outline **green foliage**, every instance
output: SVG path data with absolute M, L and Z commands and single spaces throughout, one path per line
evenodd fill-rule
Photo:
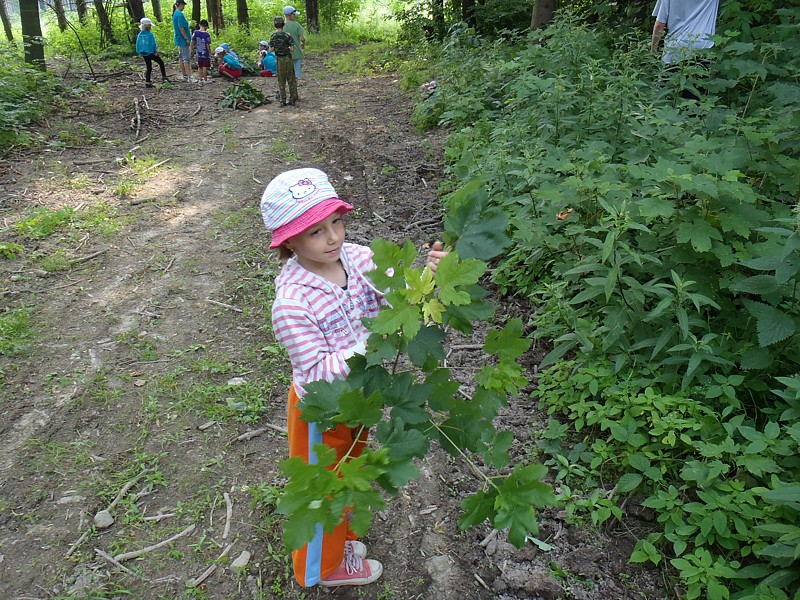
M 453 177 L 468 184 L 450 200 L 446 226 L 468 223 L 491 230 L 489 223 L 465 217 L 471 203 L 504 213 L 511 242 L 492 274 L 502 291 L 528 296 L 538 308 L 531 320 L 537 337 L 553 342 L 537 390 L 543 403 L 567 422 L 552 421 L 539 444 L 561 483 L 568 514 L 588 514 L 596 524 L 623 516 L 617 500 L 621 494 L 639 494 L 656 513 L 659 530 L 637 544 L 632 561 L 669 562 L 681 578 L 688 598 L 782 598 L 797 588 L 800 577 L 796 493 L 800 475 L 797 445 L 800 437 L 800 307 L 797 289 L 800 275 L 800 146 L 800 10 L 783 8 L 763 17 L 753 2 L 726 4 L 736 30 L 721 22 L 709 74 L 688 65 L 665 73 L 660 62 L 646 53 L 646 39 L 619 38 L 610 45 L 599 30 L 558 21 L 523 45 L 485 40 L 456 29 L 444 47 L 437 67 L 439 86 L 417 103 L 415 118 L 420 127 L 445 126 L 451 130 L 445 150 Z M 683 100 L 682 90 L 709 90 L 700 100 Z M 570 431 L 582 440 L 570 447 L 563 442 Z
M 0 60 L 4 66 L 0 74 L 0 152 L 4 152 L 13 145 L 28 145 L 31 141 L 25 131 L 28 126 L 49 113 L 51 103 L 59 94 L 57 80 L 52 75 L 32 68 L 24 63 L 21 49 L 15 45 L 0 42 Z
M 228 87 L 223 94 L 223 98 L 220 102 L 220 106 L 224 108 L 245 109 L 245 110 L 259 106 L 267 101 L 263 93 L 259 90 L 255 88 L 249 83 L 245 81 L 241 81 L 235 85 Z
M 12 260 L 16 258 L 18 254 L 24 253 L 24 247 L 21 245 L 9 242 L 0 242 L 0 258 Z
M 31 314 L 30 310 L 25 307 L 14 309 L 5 309 L 0 315 L 0 355 L 13 356 L 21 352 L 26 348 L 32 339 L 32 335 L 30 322 Z
M 45 207 L 36 207 L 25 217 L 16 222 L 15 226 L 21 235 L 26 238 L 33 239 L 41 239 L 47 237 L 55 232 L 55 231 L 68 225 L 75 211 L 70 207 L 54 210 L 49 209 Z
M 385 507 L 381 491 L 395 493 L 419 474 L 413 462 L 427 454 L 431 441 L 437 441 L 447 452 L 466 461 L 479 478 L 479 491 L 463 500 L 460 524 L 464 529 L 488 520 L 497 528 L 509 530 L 509 539 L 519 547 L 538 530 L 535 510 L 556 501 L 551 488 L 542 481 L 547 470 L 539 464 L 508 466 L 511 433 L 496 431 L 493 421 L 502 405 L 526 383 L 517 360 L 532 344 L 524 337 L 521 319 L 510 320 L 502 329 L 490 329 L 482 350 L 491 358 L 479 373 L 472 398 L 458 394 L 459 384 L 442 365 L 447 327 L 469 333 L 475 319 L 488 319 L 492 313 L 477 282 L 484 273 L 486 264 L 474 258 L 462 259 L 453 251 L 438 264 L 435 282 L 431 270 L 411 268 L 418 252 L 410 242 L 402 247 L 377 239 L 372 247 L 377 268 L 371 275 L 378 288 L 387 290 L 388 305 L 366 324 L 371 331 L 365 355 L 349 359 L 350 372 L 346 379 L 332 382 L 318 381 L 305 385 L 306 393 L 299 404 L 303 418 L 325 431 L 343 423 L 359 432 L 373 428 L 378 448 L 365 448 L 362 454 L 354 452 L 355 443 L 338 462 L 333 450 L 323 445 L 315 445 L 316 462 L 308 464 L 296 457 L 285 462 L 282 470 L 290 479 L 278 504 L 278 512 L 289 516 L 284 527 L 286 545 L 295 549 L 313 538 L 317 522 L 328 532 L 341 522 L 345 507 L 352 507 L 351 528 L 362 535 L 370 525 L 373 511 Z M 476 454 L 500 472 L 488 474 L 477 467 Z M 492 241 L 485 237 L 484 246 L 490 246 Z M 483 246 L 479 253 L 492 254 Z

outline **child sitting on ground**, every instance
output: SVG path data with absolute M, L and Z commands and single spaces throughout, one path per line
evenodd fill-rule
M 215 51 L 215 56 L 222 61 L 218 68 L 219 73 L 229 78 L 234 82 L 238 82 L 240 77 L 242 76 L 242 67 L 238 59 L 230 50 L 226 50 L 223 46 L 218 46 Z
M 259 55 L 258 65 L 261 69 L 260 74 L 263 77 L 273 77 L 277 76 L 277 63 L 275 53 L 271 50 L 267 41 L 260 41 L 259 44 L 258 57 Z

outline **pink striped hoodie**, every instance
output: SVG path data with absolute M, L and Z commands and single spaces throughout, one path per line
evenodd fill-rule
M 365 342 L 370 333 L 359 320 L 364 317 L 375 317 L 386 302 L 383 295 L 364 274 L 375 269 L 370 247 L 345 242 L 342 248 L 341 262 L 349 278 L 345 289 L 305 269 L 294 259 L 288 260 L 276 281 L 276 298 L 272 310 L 273 331 L 276 337 L 286 348 L 290 358 L 296 391 L 301 397 L 304 393 L 303 385 L 318 380 L 332 381 L 346 376 L 349 370 L 345 361 L 353 354 L 353 348 Z

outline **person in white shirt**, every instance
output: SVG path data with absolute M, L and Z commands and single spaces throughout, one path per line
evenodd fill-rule
M 719 4 L 719 0 L 657 0 L 653 13 L 656 20 L 652 34 L 650 48 L 655 54 L 666 29 L 667 33 L 664 43 L 663 61 L 668 64 L 685 60 L 696 56 L 699 51 L 712 47 L 714 43 L 711 37 L 715 32 Z

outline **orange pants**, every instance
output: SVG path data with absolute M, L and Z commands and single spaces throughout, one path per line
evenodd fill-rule
M 358 539 L 349 528 L 346 517 L 330 534 L 324 531 L 321 524 L 316 524 L 316 535 L 309 543 L 297 550 L 291 551 L 295 577 L 300 586 L 309 587 L 315 585 L 340 566 L 344 558 L 345 541 Z M 307 423 L 300 418 L 301 411 L 296 406 L 300 399 L 292 385 L 288 398 L 288 421 L 289 457 L 299 456 L 311 464 L 315 464 L 317 459 L 313 449 L 314 444 L 324 444 L 335 450 L 337 459 L 344 457 L 353 445 L 355 430 L 340 423 L 335 430 L 320 432 L 315 423 Z M 367 433 L 365 430 L 352 452 L 351 456 L 360 456 L 365 446 Z

